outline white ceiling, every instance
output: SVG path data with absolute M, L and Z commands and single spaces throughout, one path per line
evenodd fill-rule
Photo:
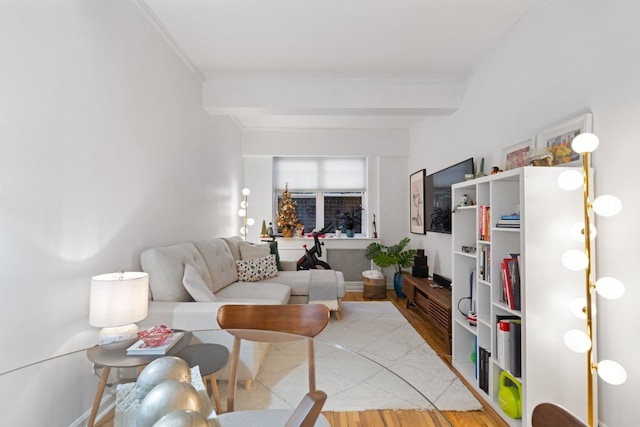
M 419 82 L 461 83 L 474 66 L 539 0 L 138 0 L 143 8 L 156 21 L 188 63 L 205 82 L 232 80 L 293 81 L 386 81 L 408 80 Z M 272 127 L 407 128 L 421 118 L 421 114 L 406 116 L 406 108 L 397 114 L 344 114 L 344 109 L 309 115 L 308 109 L 297 114 L 290 109 L 286 114 L 236 114 L 237 119 L 246 127 Z

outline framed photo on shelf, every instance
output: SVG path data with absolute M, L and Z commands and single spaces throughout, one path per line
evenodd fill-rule
M 552 166 L 560 165 L 567 166 L 578 165 L 580 161 L 580 154 L 574 151 L 571 147 L 572 139 L 581 133 L 592 131 L 592 113 L 585 114 L 553 127 L 538 134 L 536 140 L 536 149 L 541 150 L 545 149 L 553 155 L 553 159 Z
M 424 202 L 425 198 L 425 182 L 426 170 L 422 169 L 410 175 L 410 232 L 416 234 L 426 234 L 425 213 L 425 206 Z
M 519 143 L 503 149 L 502 162 L 502 169 L 505 171 L 525 166 L 528 164 L 529 153 L 533 151 L 535 143 L 533 137 L 526 140 Z

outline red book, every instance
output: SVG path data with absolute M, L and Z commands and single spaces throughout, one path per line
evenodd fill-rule
M 510 275 L 509 272 L 508 263 L 509 259 L 503 259 L 501 263 L 501 267 L 502 279 L 503 290 L 508 307 L 514 310 L 513 291 Z

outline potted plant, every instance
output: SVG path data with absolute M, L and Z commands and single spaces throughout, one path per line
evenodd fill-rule
M 361 224 L 362 210 L 364 209 L 361 207 L 355 207 L 350 210 L 352 211 L 338 212 L 339 213 L 337 224 L 338 224 L 337 228 L 344 230 L 347 237 L 354 237 L 356 225 L 357 226 Z
M 385 268 L 393 266 L 395 268 L 394 279 L 394 290 L 399 298 L 406 297 L 402 291 L 402 274 L 403 270 L 412 266 L 414 262 L 414 258 L 416 254 L 416 250 L 412 249 L 405 249 L 411 240 L 406 236 L 399 243 L 390 246 L 386 246 L 376 242 L 369 244 L 366 249 L 365 257 L 370 260 L 380 267 Z

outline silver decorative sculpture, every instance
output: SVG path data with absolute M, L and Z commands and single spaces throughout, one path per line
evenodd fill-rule
M 187 363 L 182 359 L 172 356 L 165 356 L 157 359 L 148 364 L 140 374 L 136 382 L 136 397 L 142 401 L 149 392 L 156 386 L 161 383 L 168 381 L 175 381 L 191 383 L 191 372 Z
M 157 385 L 150 391 L 141 403 L 136 419 L 136 427 L 151 427 L 164 416 L 176 411 L 191 410 L 202 414 L 203 410 L 202 403 L 199 395 L 193 386 L 188 383 L 176 381 L 168 381 Z

